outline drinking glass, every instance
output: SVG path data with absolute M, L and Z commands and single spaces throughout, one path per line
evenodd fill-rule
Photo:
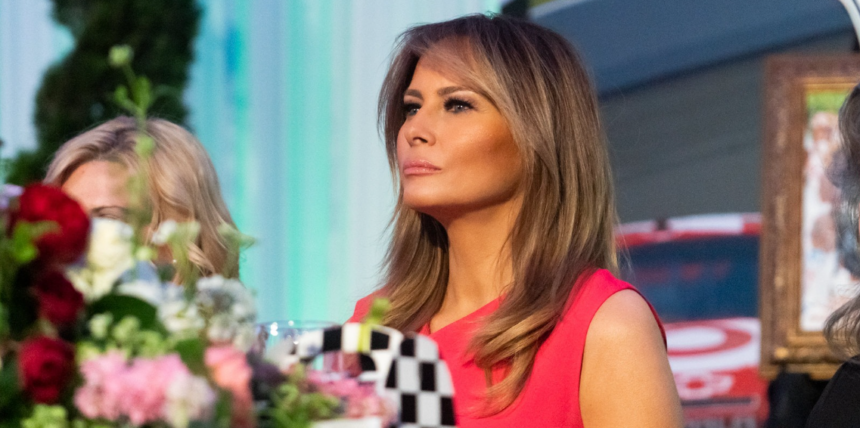
M 261 357 L 266 356 L 267 352 L 277 348 L 284 350 L 293 350 L 297 347 L 299 338 L 303 334 L 312 331 L 336 327 L 338 324 L 332 322 L 312 320 L 277 320 L 257 324 L 255 334 L 256 339 L 251 351 Z M 337 370 L 337 359 L 331 356 L 317 357 L 310 367 L 320 370 Z

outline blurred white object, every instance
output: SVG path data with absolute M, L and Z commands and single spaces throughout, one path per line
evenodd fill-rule
M 130 225 L 114 220 L 96 218 L 92 223 L 85 265 L 81 266 L 72 266 L 66 272 L 68 277 L 77 290 L 82 293 L 87 301 L 92 302 L 112 291 L 115 283 L 127 271 L 135 266 L 135 261 L 133 256 L 131 239 L 133 235 L 133 231 Z
M 860 42 L 860 5 L 858 5 L 858 0 L 840 0 L 840 1 L 846 9 L 849 15 L 855 30 L 855 33 L 858 39 L 858 42 Z
M 312 428 L 379 428 L 383 426 L 382 418 L 376 417 L 367 417 L 369 418 L 355 419 L 345 419 L 333 420 L 317 422 L 312 425 Z

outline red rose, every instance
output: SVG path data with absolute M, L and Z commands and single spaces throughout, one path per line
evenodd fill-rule
M 24 391 L 36 402 L 50 404 L 57 402 L 61 392 L 71 380 L 74 373 L 75 352 L 72 346 L 64 341 L 43 336 L 26 341 L 22 345 L 19 356 L 19 373 L 23 386 Z
M 76 321 L 79 313 L 84 306 L 84 297 L 60 271 L 50 270 L 36 277 L 34 289 L 38 302 L 40 315 L 55 325 L 59 326 L 71 324 Z
M 40 259 L 47 262 L 70 263 L 78 259 L 87 247 L 90 221 L 87 215 L 76 201 L 57 188 L 40 184 L 35 184 L 26 187 L 18 200 L 18 207 L 11 213 L 9 231 L 13 230 L 18 221 L 36 222 L 43 221 L 50 221 L 55 223 L 59 228 L 41 236 L 36 242 Z

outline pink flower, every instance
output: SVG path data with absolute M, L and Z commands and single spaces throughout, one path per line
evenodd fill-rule
M 212 377 L 215 383 L 232 394 L 233 403 L 232 422 L 231 426 L 242 428 L 252 428 L 257 425 L 253 413 L 253 401 L 250 388 L 250 383 L 252 371 L 247 362 L 245 353 L 236 348 L 228 345 L 211 347 L 206 350 L 204 359 L 206 365 L 211 371 Z
M 391 402 L 376 394 L 372 385 L 361 385 L 359 389 L 346 398 L 346 416 L 349 418 L 359 418 L 371 416 L 378 416 L 382 418 L 386 426 L 393 421 L 396 414 L 395 406 Z
M 308 382 L 319 391 L 325 394 L 339 398 L 345 402 L 346 412 L 346 418 L 359 418 L 371 416 L 378 416 L 388 422 L 392 421 L 396 414 L 395 406 L 390 402 L 377 394 L 372 384 L 361 384 L 356 379 L 334 374 L 317 371 L 310 371 L 307 376 Z
M 166 391 L 172 380 L 190 373 L 177 355 L 173 354 L 156 359 L 149 359 L 139 358 L 134 360 L 132 365 L 125 373 L 121 382 L 125 387 L 120 399 L 121 407 L 124 413 L 134 425 L 140 425 L 161 420 L 164 412 L 166 401 Z
M 118 421 L 124 418 L 136 426 L 163 421 L 175 421 L 174 426 L 187 426 L 188 420 L 203 417 L 209 412 L 214 401 L 214 394 L 203 379 L 194 377 L 181 360 L 178 355 L 172 354 L 153 359 L 143 358 L 135 358 L 129 364 L 120 352 L 113 351 L 82 363 L 81 372 L 84 378 L 84 385 L 77 390 L 74 398 L 75 404 L 84 416 L 91 419 L 105 419 L 111 421 Z M 188 399 L 177 398 L 175 382 L 181 385 L 192 385 L 201 396 Z
M 75 392 L 74 401 L 76 406 L 85 417 L 92 419 L 102 418 L 115 421 L 121 414 L 120 406 L 118 400 L 122 396 L 116 390 L 121 389 L 119 384 L 126 369 L 126 358 L 119 352 L 113 351 L 86 361 L 81 366 L 81 370 L 85 383 Z
M 308 372 L 307 377 L 308 382 L 321 392 L 328 395 L 332 395 L 340 398 L 344 398 L 359 392 L 361 387 L 356 379 L 348 377 L 344 377 L 338 374 L 331 374 L 315 370 Z

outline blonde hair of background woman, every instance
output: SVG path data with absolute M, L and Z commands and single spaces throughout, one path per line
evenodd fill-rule
M 223 223 L 236 227 L 223 200 L 215 168 L 201 143 L 189 132 L 180 126 L 162 119 L 148 119 L 145 130 L 154 140 L 155 145 L 149 161 L 149 179 L 148 185 L 152 207 L 152 221 L 150 230 L 155 230 L 160 223 L 166 220 L 185 221 L 194 220 L 200 223 L 200 233 L 196 243 L 189 244 L 189 257 L 192 263 L 198 267 L 202 275 L 220 274 L 229 278 L 238 277 L 238 253 L 230 248 L 216 229 Z M 131 173 L 139 171 L 141 160 L 134 150 L 140 136 L 133 118 L 122 116 L 109 121 L 81 134 L 67 142 L 57 151 L 49 167 L 45 182 L 57 186 L 62 186 L 75 170 L 83 164 L 93 161 L 110 161 L 125 166 Z
M 489 383 L 493 367 L 508 367 L 507 377 L 487 389 L 489 412 L 501 411 L 513 402 L 529 378 L 538 348 L 553 329 L 570 303 L 569 297 L 579 281 L 598 268 L 618 271 L 613 233 L 616 217 L 610 167 L 595 95 L 586 71 L 568 43 L 558 35 L 528 22 L 479 15 L 411 28 L 402 35 L 380 94 L 379 118 L 392 173 L 398 181 L 396 148 L 398 132 L 406 117 L 402 99 L 420 57 L 447 68 L 451 79 L 488 98 L 503 115 L 518 146 L 524 166 L 522 209 L 509 236 L 514 275 L 498 310 L 486 318 L 472 341 L 476 364 L 485 371 Z M 439 222 L 404 205 L 402 188 L 398 182 L 399 198 L 394 212 L 392 241 L 385 261 L 386 277 L 382 291 L 393 304 L 383 323 L 404 330 L 415 330 L 426 324 L 442 305 L 448 276 L 447 234 Z

